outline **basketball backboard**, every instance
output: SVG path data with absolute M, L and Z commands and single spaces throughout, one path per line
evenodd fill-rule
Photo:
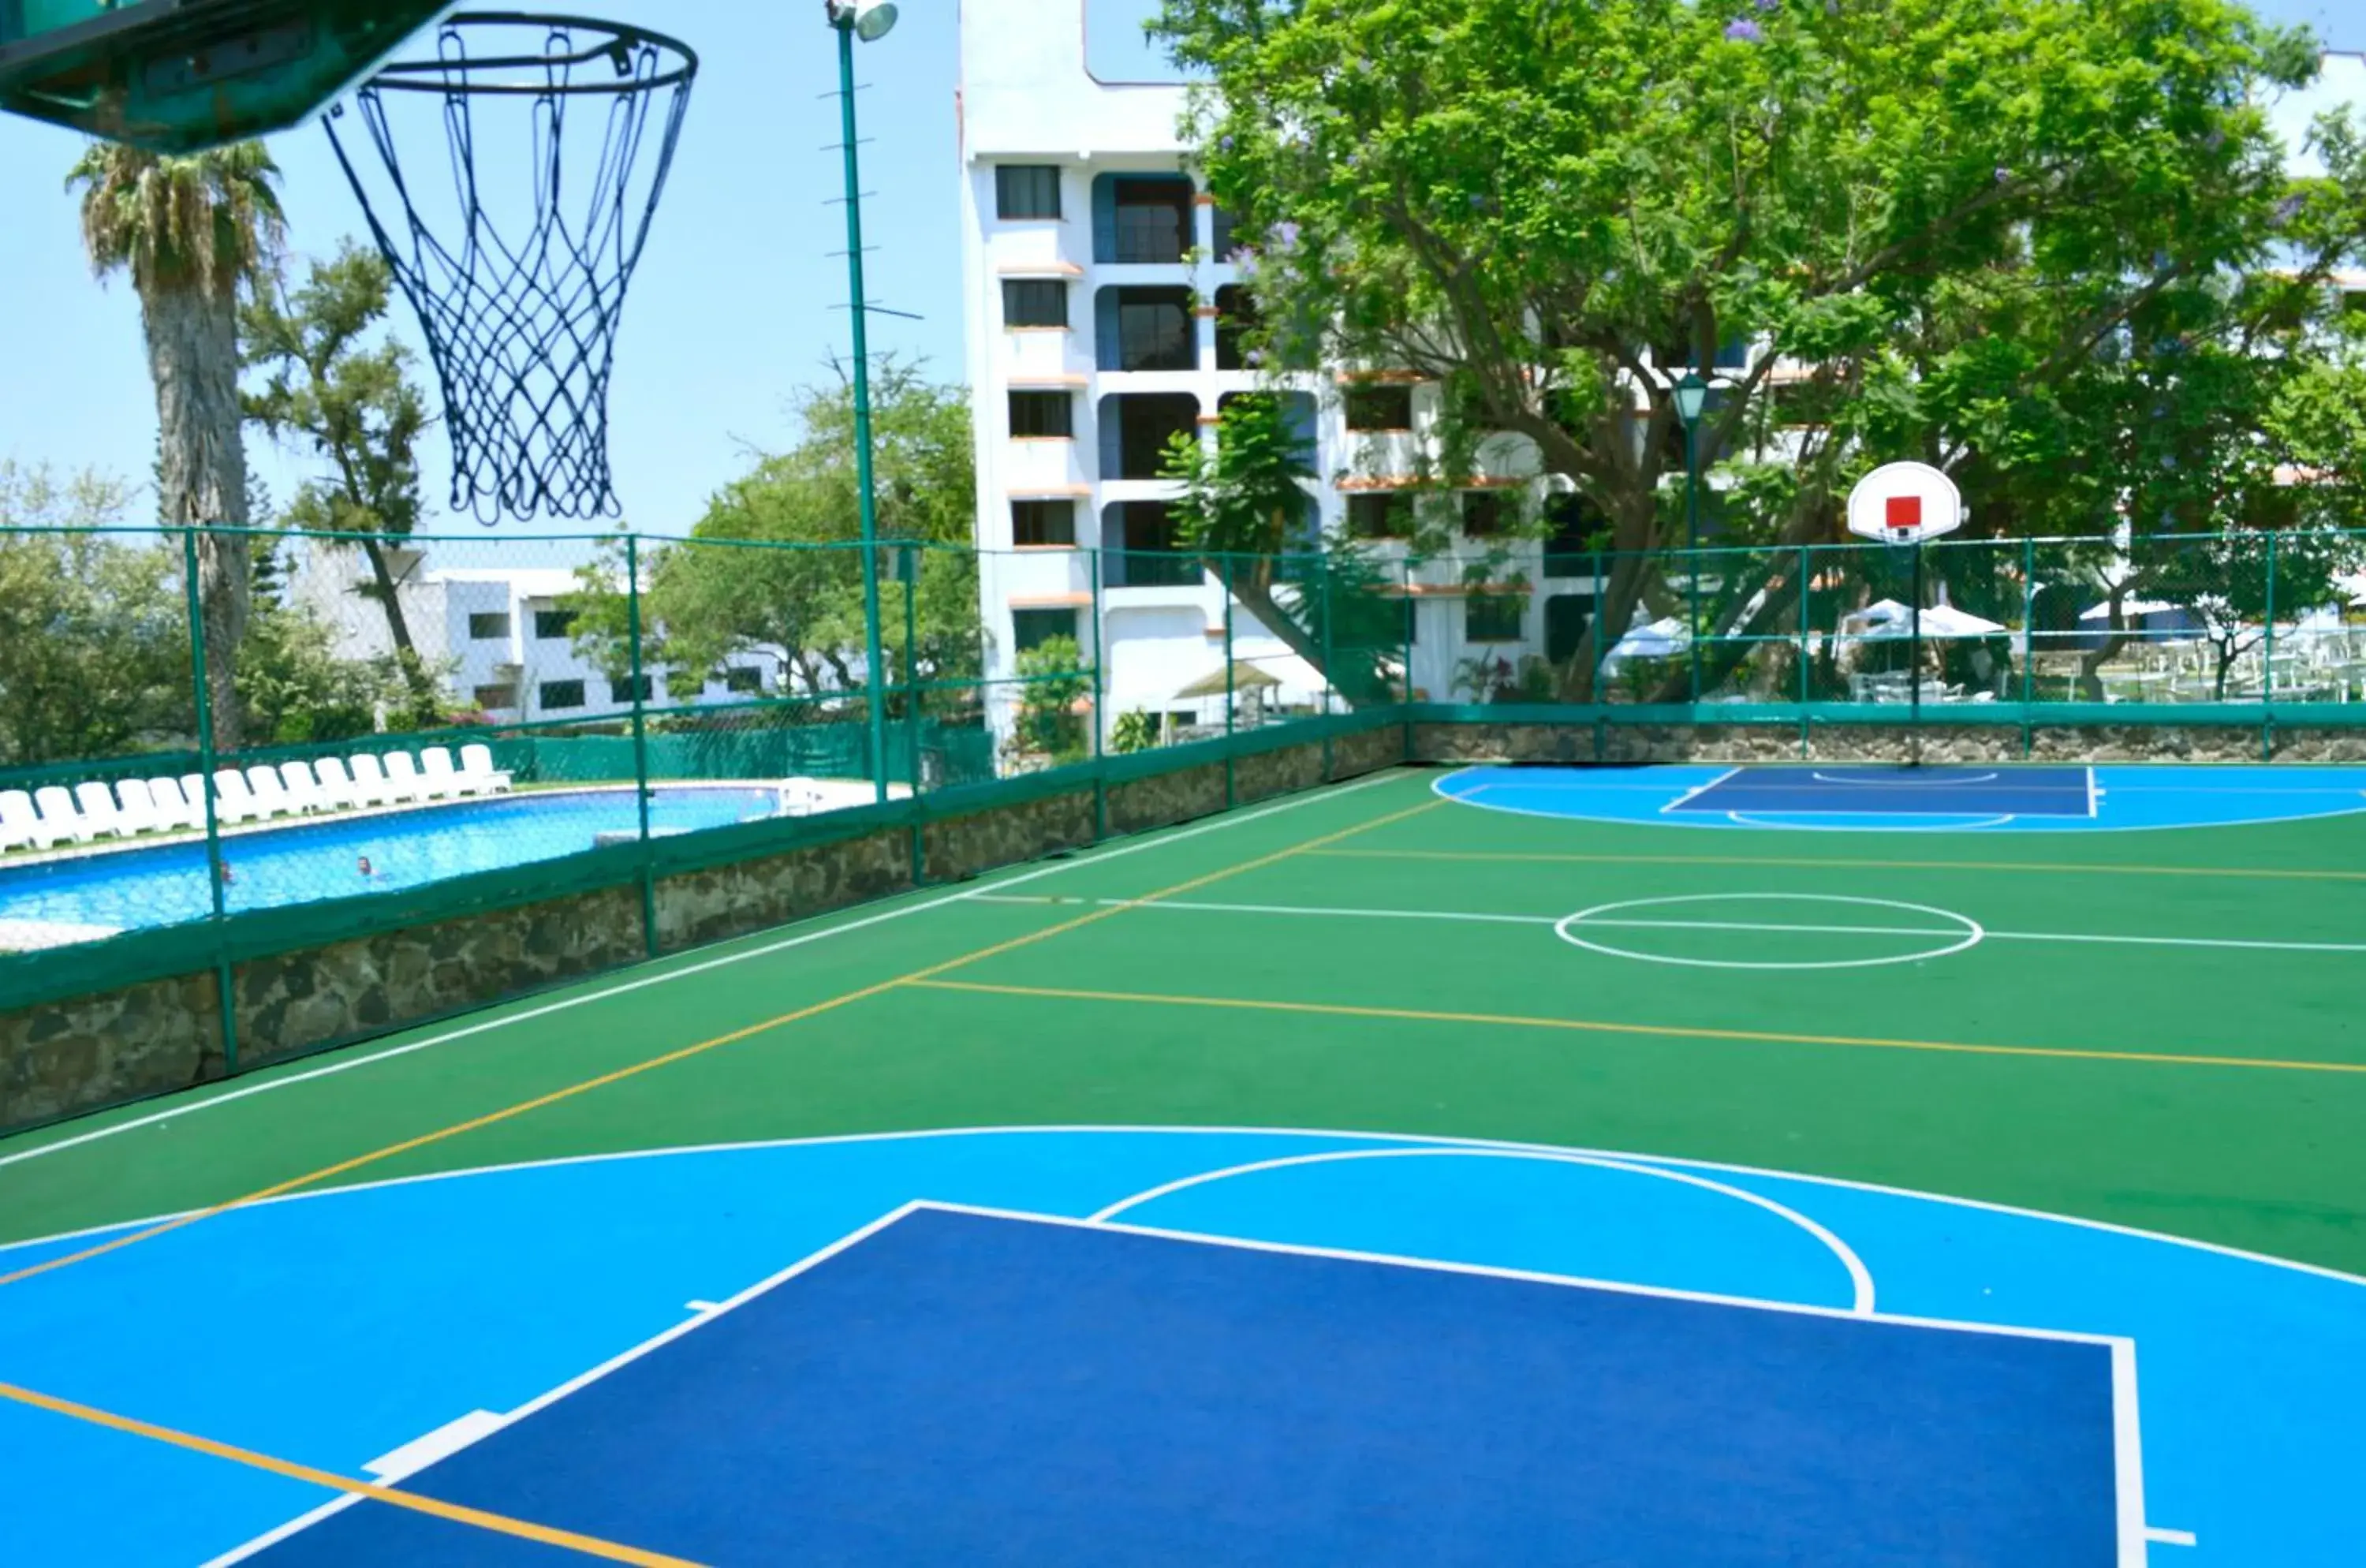
M 1958 487 L 1943 470 L 1919 462 L 1896 462 L 1878 468 L 1859 482 L 1850 495 L 1846 525 L 1853 534 L 1891 545 L 1910 545 L 1956 531 L 1964 522 L 1964 509 Z
M 360 78 L 407 38 L 454 6 L 450 0 L 0 0 L 0 108 L 164 153 L 185 153 L 293 126 Z

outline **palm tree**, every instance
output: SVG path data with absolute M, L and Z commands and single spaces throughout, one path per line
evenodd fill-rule
M 81 225 L 87 255 L 100 279 L 126 270 L 141 300 L 148 356 L 159 413 L 159 513 L 166 525 L 244 527 L 249 521 L 239 382 L 237 302 L 242 286 L 275 269 L 284 243 L 284 219 L 276 186 L 278 169 L 261 142 L 239 142 L 189 156 L 165 156 L 104 141 L 87 149 L 68 177 L 68 188 L 82 187 Z M 252 575 L 250 541 L 243 534 L 208 533 L 198 536 L 199 585 L 208 653 L 207 687 L 220 745 L 235 750 L 242 735 L 234 682 L 238 648 L 246 627 Z

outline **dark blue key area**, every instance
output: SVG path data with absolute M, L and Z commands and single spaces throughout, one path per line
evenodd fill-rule
M 2094 808 L 2090 773 L 2085 767 L 1989 767 L 1767 766 L 1737 770 L 1679 799 L 1667 809 L 1675 812 L 1782 815 L 2027 817 L 2088 818 Z
M 1583 1562 L 1696 1568 L 1929 1564 L 2103 1568 L 2122 1561 L 2112 1347 L 2107 1343 L 1841 1316 L 1256 1248 L 1000 1215 L 920 1207 L 850 1247 L 411 1477 L 411 1491 L 711 1564 L 1413 1564 Z M 559 1562 L 571 1553 L 366 1502 L 330 1516 L 249 1559 L 272 1567 Z

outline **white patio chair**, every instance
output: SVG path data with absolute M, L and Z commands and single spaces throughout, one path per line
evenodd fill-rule
M 335 804 L 318 782 L 309 762 L 298 760 L 282 763 L 278 769 L 278 774 L 287 795 L 299 810 L 307 813 L 325 812 L 334 808 Z
M 345 763 L 337 757 L 323 757 L 312 765 L 321 791 L 333 808 L 344 808 L 365 804 L 359 786 L 348 772 Z
M 194 826 L 202 827 L 206 824 L 208 806 L 208 788 L 201 774 L 191 773 L 180 776 L 179 783 L 184 798 L 191 807 Z M 221 820 L 218 793 L 213 798 L 213 814 L 217 823 Z
M 115 785 L 118 807 L 118 818 L 121 831 L 128 836 L 160 830 L 170 825 L 163 811 L 155 801 L 149 784 L 141 779 L 123 779 Z
M 216 821 L 224 824 L 234 824 L 257 819 L 265 814 L 263 806 L 255 798 L 244 776 L 232 767 L 217 771 L 213 776 Z
M 401 798 L 386 773 L 378 756 L 372 753 L 358 753 L 349 759 L 357 803 L 367 805 L 392 804 Z
M 455 767 L 450 752 L 445 747 L 428 747 L 420 751 L 419 761 L 422 768 L 422 787 L 428 798 L 456 798 L 468 791 L 468 785 Z
M 35 836 L 36 846 L 45 850 L 63 841 L 86 842 L 91 836 L 75 807 L 72 795 L 63 786 L 51 785 L 37 789 L 33 796 L 39 818 Z
M 204 826 L 202 800 L 192 800 L 186 795 L 179 783 L 169 775 L 148 779 L 145 783 L 159 815 L 160 827 L 166 830 Z
M 471 782 L 477 794 L 498 794 L 511 792 L 513 784 L 513 775 L 495 767 L 493 756 L 490 747 L 481 743 L 462 746 L 459 755 L 461 777 Z
M 39 819 L 30 795 L 23 790 L 0 791 L 0 851 L 12 850 L 36 843 Z
M 248 786 L 261 817 L 265 818 L 297 815 L 299 807 L 287 790 L 276 770 L 266 763 L 249 766 L 245 775 Z
M 73 795 L 89 838 L 129 837 L 131 830 L 123 823 L 118 807 L 107 785 L 104 782 L 89 781 L 74 786 Z
M 398 802 L 423 802 L 430 798 L 429 782 L 421 773 L 411 752 L 398 750 L 387 753 L 384 759 L 389 783 Z

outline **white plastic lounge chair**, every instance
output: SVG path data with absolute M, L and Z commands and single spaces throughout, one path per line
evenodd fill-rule
M 36 847 L 46 849 L 69 840 L 77 842 L 88 841 L 90 834 L 75 808 L 71 794 L 63 786 L 51 785 L 37 789 L 34 797 L 40 819 L 35 836 Z
M 302 761 L 292 761 L 280 764 L 278 773 L 287 795 L 299 810 L 307 813 L 332 810 L 335 804 L 318 783 L 309 763 Z
M 781 815 L 792 817 L 805 817 L 825 809 L 827 795 L 817 782 L 808 777 L 799 776 L 784 780 L 776 789 L 778 809 Z
M 364 804 L 361 791 L 342 761 L 332 756 L 321 758 L 312 765 L 321 791 L 332 808 L 344 808 Z
M 123 823 L 115 797 L 104 782 L 89 781 L 74 786 L 73 794 L 88 837 L 94 839 L 105 837 L 129 837 L 131 830 Z
M 208 793 L 205 780 L 199 773 L 181 775 L 179 782 L 182 794 L 191 808 L 193 826 L 203 828 L 207 822 Z M 218 794 L 214 798 L 214 815 L 217 822 L 221 821 Z
M 422 750 L 418 758 L 422 770 L 423 789 L 429 798 L 456 798 L 468 791 L 468 785 L 455 768 L 450 752 L 444 747 L 430 747 Z
M 160 827 L 166 830 L 203 826 L 202 801 L 192 801 L 186 797 L 178 783 L 171 777 L 156 777 L 144 781 L 158 811 Z
M 377 754 L 361 753 L 349 758 L 357 803 L 367 805 L 391 804 L 400 798 L 385 772 Z
M 388 780 L 394 792 L 394 799 L 400 802 L 423 802 L 431 797 L 430 783 L 422 775 L 412 756 L 408 751 L 395 750 L 385 755 Z
M 118 819 L 119 831 L 128 836 L 157 830 L 168 824 L 154 800 L 149 785 L 140 779 L 123 779 L 115 785 L 118 804 Z
M 244 777 L 235 769 L 220 769 L 213 776 L 216 818 L 221 824 L 233 824 L 256 819 L 264 815 L 264 807 L 254 797 Z
M 257 764 L 247 768 L 245 777 L 260 816 L 266 818 L 296 815 L 299 807 L 289 795 L 276 769 L 267 764 Z
M 459 754 L 461 777 L 471 782 L 476 794 L 507 794 L 513 787 L 513 775 L 495 767 L 492 752 L 488 745 L 477 743 L 463 746 Z
M 22 790 L 0 791 L 0 851 L 11 850 L 34 843 L 38 835 L 39 817 L 29 794 Z

